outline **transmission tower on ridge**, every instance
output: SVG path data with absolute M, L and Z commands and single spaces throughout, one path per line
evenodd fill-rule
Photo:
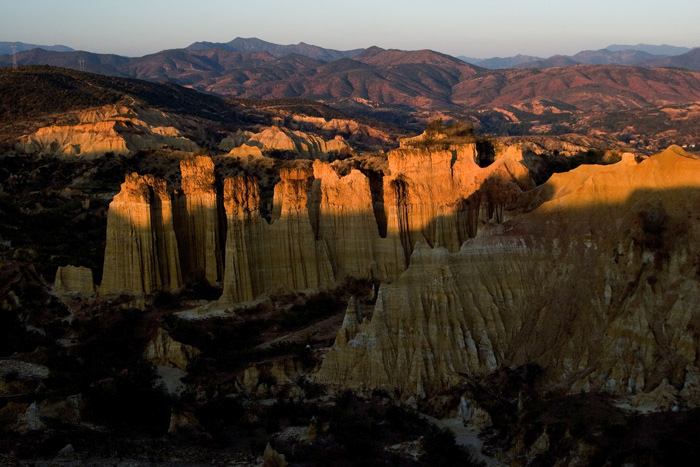
M 13 53 L 12 57 L 13 59 L 13 66 L 12 64 L 13 70 L 16 70 L 18 67 L 17 59 L 16 55 L 17 51 L 17 46 L 15 45 L 11 45 L 11 46 Z
M 81 71 L 85 71 L 85 61 L 83 58 L 79 58 L 81 59 L 78 59 L 79 70 Z

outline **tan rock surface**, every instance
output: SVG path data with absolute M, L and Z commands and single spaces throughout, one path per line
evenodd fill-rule
M 489 372 L 503 365 L 515 366 L 534 361 L 543 367 L 551 382 L 574 391 L 589 390 L 629 393 L 653 391 L 665 379 L 678 390 L 688 385 L 686 379 L 697 373 L 695 368 L 700 345 L 689 329 L 695 328 L 700 300 L 700 285 L 697 280 L 700 229 L 694 220 L 700 215 L 700 161 L 688 157 L 678 148 L 672 148 L 635 166 L 628 160 L 612 166 L 584 166 L 555 178 L 537 190 L 550 199 L 534 211 L 506 223 L 501 234 L 468 240 L 456 254 L 445 249 L 423 246 L 414 250 L 409 269 L 395 283 L 382 285 L 372 319 L 363 321 L 353 339 L 348 335 L 330 350 L 317 376 L 319 380 L 354 387 L 381 387 L 409 394 L 429 394 L 442 389 L 466 376 Z
M 224 183 L 224 201 L 228 223 L 226 249 L 226 262 L 222 302 L 228 303 L 251 300 L 263 292 L 280 289 L 300 290 L 326 288 L 334 284 L 333 272 L 326 245 L 323 241 L 317 241 L 311 223 L 307 206 L 307 193 L 310 183 L 311 172 L 305 169 L 286 169 L 281 172 L 281 182 L 275 187 L 273 215 L 273 220 L 270 225 L 259 215 L 259 189 L 256 180 L 248 177 L 227 178 Z
M 429 151 L 413 149 L 400 149 L 389 153 L 389 167 L 391 175 L 384 178 L 384 196 L 388 222 L 387 237 L 400 238 L 407 264 L 414 246 L 418 241 L 437 247 L 445 246 L 451 252 L 458 251 L 461 244 L 469 238 L 476 236 L 478 221 L 501 223 L 505 220 L 504 211 L 515 207 L 518 195 L 525 189 L 531 188 L 528 170 L 520 163 L 504 158 L 484 169 L 475 163 L 476 149 L 473 144 L 460 146 L 448 151 L 441 150 Z
M 182 189 L 177 198 L 177 205 L 175 221 L 183 278 L 187 280 L 205 279 L 210 283 L 216 283 L 223 278 L 222 248 L 220 238 L 218 201 L 213 161 L 207 156 L 197 156 L 193 158 L 181 161 Z
M 54 291 L 58 293 L 76 293 L 87 296 L 95 295 L 95 286 L 94 284 L 92 270 L 85 267 L 78 267 L 69 265 L 67 266 L 59 267 L 57 271 L 54 287 Z
M 144 358 L 148 361 L 155 365 L 171 367 L 186 371 L 189 364 L 200 352 L 197 348 L 179 342 L 170 337 L 169 333 L 161 328 L 158 328 L 156 334 L 148 344 L 144 353 Z
M 262 467 L 287 467 L 288 464 L 286 460 L 284 455 L 280 454 L 272 448 L 269 441 L 264 451 Z
M 328 152 L 339 151 L 350 151 L 350 146 L 339 134 L 333 139 L 327 141 L 320 137 L 300 131 L 295 131 L 273 126 L 264 129 L 257 133 L 239 131 L 223 139 L 219 146 L 220 149 L 228 151 L 233 155 L 240 155 L 244 151 L 247 156 L 251 149 L 238 149 L 244 145 L 251 147 L 257 147 L 261 151 L 271 151 L 276 150 L 296 152 L 303 158 L 325 158 Z
M 279 183 L 275 186 L 270 224 L 261 216 L 259 189 L 255 180 L 241 177 L 225 180 L 223 204 L 217 197 L 213 162 L 208 157 L 200 156 L 182 161 L 182 192 L 177 198 L 174 223 L 170 214 L 170 201 L 163 182 L 147 177 L 129 179 L 111 206 L 109 218 L 117 230 L 108 230 L 108 237 L 121 228 L 121 238 L 110 237 L 105 264 L 104 293 L 120 290 L 143 292 L 171 288 L 181 283 L 179 264 L 186 281 L 204 277 L 210 282 L 224 281 L 223 301 L 227 303 L 251 300 L 263 293 L 278 289 L 299 290 L 328 288 L 348 277 L 371 279 L 392 282 L 407 268 L 413 246 L 419 241 L 456 252 L 465 240 L 476 235 L 479 222 L 500 223 L 507 219 L 507 211 L 517 205 L 523 190 L 530 189 L 529 171 L 521 164 L 504 158 L 484 169 L 476 165 L 474 144 L 447 151 L 398 150 L 389 154 L 390 175 L 383 178 L 383 191 L 372 192 L 368 177 L 355 168 L 342 178 L 329 163 L 316 161 L 311 169 L 306 164 L 281 169 Z M 151 219 L 155 214 L 162 217 L 157 250 L 147 249 Z M 220 204 L 225 206 L 227 229 L 225 248 L 221 246 Z M 127 271 L 138 265 L 146 272 L 119 279 L 114 278 L 118 271 Z M 170 253 L 179 251 L 179 263 L 169 263 Z M 178 242 L 169 241 L 173 223 Z
M 190 411 L 184 411 L 172 409 L 170 421 L 168 429 L 168 434 L 176 434 L 185 430 L 191 430 L 199 428 L 201 426 L 194 413 Z
M 228 155 L 235 157 L 244 157 L 251 156 L 255 158 L 263 157 L 262 150 L 257 146 L 251 146 L 245 143 L 240 146 L 231 149 Z
M 521 145 L 510 145 L 499 143 L 495 144 L 495 153 L 494 160 L 509 159 L 515 161 L 523 161 L 523 150 Z
M 173 226 L 172 203 L 164 181 L 149 175 L 141 176 L 134 173 L 127 176 L 120 192 L 114 198 L 109 207 L 107 223 L 107 234 L 102 282 L 100 288 L 100 293 L 105 294 L 123 291 L 151 293 L 156 290 L 178 289 L 182 284 L 177 243 Z
M 253 133 L 249 131 L 244 131 L 239 129 L 236 133 L 233 133 L 229 135 L 222 140 L 219 145 L 219 149 L 225 151 L 231 151 L 236 148 L 248 142 L 251 137 Z
M 35 134 L 23 137 L 17 145 L 17 149 L 28 154 L 58 154 L 92 156 L 112 152 L 116 154 L 129 154 L 129 149 L 126 141 L 119 132 L 124 126 L 116 122 L 107 121 L 70 126 L 53 126 L 40 128 Z
M 52 126 L 41 128 L 31 135 L 22 136 L 17 144 L 17 150 L 30 154 L 46 154 L 96 156 L 111 152 L 115 154 L 126 154 L 148 148 L 156 149 L 167 145 L 185 151 L 193 151 L 197 149 L 197 145 L 183 136 L 175 126 L 179 119 L 169 118 L 162 112 L 153 110 L 133 108 L 122 106 L 106 106 L 78 113 L 80 123 L 76 125 Z
M 396 243 L 390 239 L 380 238 L 377 219 L 374 212 L 372 195 L 368 178 L 355 168 L 346 176 L 340 178 L 330 164 L 316 160 L 313 165 L 314 179 L 313 189 L 316 197 L 320 198 L 317 225 L 318 238 L 323 239 L 328 246 L 335 276 L 338 280 L 346 276 L 358 278 L 376 278 L 380 280 L 392 280 L 404 269 L 403 258 L 397 255 Z

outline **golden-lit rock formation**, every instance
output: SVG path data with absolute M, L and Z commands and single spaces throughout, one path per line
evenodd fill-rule
M 217 196 L 214 164 L 210 158 L 201 156 L 184 160 L 181 165 L 182 189 L 177 199 L 174 222 L 180 263 L 184 280 L 204 278 L 213 283 L 223 280 L 223 303 L 251 300 L 263 293 L 279 289 L 299 290 L 328 288 L 350 277 L 392 282 L 405 270 L 416 241 L 456 251 L 464 241 L 476 235 L 479 222 L 499 223 L 505 220 L 507 210 L 516 207 L 521 192 L 530 188 L 529 172 L 520 162 L 503 159 L 484 169 L 474 162 L 477 153 L 473 144 L 446 151 L 397 150 L 389 154 L 389 175 L 375 181 L 373 192 L 368 176 L 355 169 L 341 177 L 329 163 L 316 160 L 311 168 L 303 164 L 281 170 L 279 183 L 275 187 L 270 223 L 260 215 L 260 199 L 257 181 L 243 176 L 224 181 L 223 203 Z M 146 222 L 121 204 L 121 193 L 110 210 L 114 222 L 133 222 L 135 231 Z M 168 287 L 166 280 L 151 288 L 136 283 L 119 285 L 124 289 L 139 292 Z M 225 248 L 219 245 L 223 230 L 219 220 L 221 203 L 225 206 L 227 229 Z M 144 242 L 136 236 L 122 239 L 122 243 L 140 244 Z M 170 201 L 163 185 L 163 203 Z M 119 290 L 108 284 L 104 291 Z M 110 255 L 109 261 L 125 261 Z M 151 187 L 150 195 L 162 192 Z M 115 247 L 113 238 L 108 244 L 108 249 Z M 121 209 L 125 212 L 118 215 L 114 209 Z M 142 246 L 130 247 L 140 252 Z
M 205 279 L 210 283 L 215 283 L 221 280 L 223 273 L 223 264 L 221 252 L 218 201 L 213 161 L 207 156 L 197 156 L 190 159 L 183 160 L 180 165 L 182 177 L 181 190 L 177 198 L 176 220 L 175 224 L 178 242 L 183 278 L 187 280 Z
M 194 151 L 198 148 L 195 143 L 184 137 L 176 127 L 177 119 L 168 117 L 160 111 L 122 106 L 105 106 L 95 109 L 91 109 L 78 113 L 77 117 L 81 122 L 76 125 L 57 125 L 40 128 L 33 134 L 23 136 L 17 144 L 17 150 L 29 154 L 46 154 L 96 156 L 110 152 L 116 154 L 126 154 L 148 148 L 159 148 L 167 145 L 185 151 Z
M 114 198 L 109 207 L 107 222 L 107 234 L 103 275 L 99 293 L 104 294 L 122 291 L 151 293 L 156 290 L 178 289 L 182 283 L 177 242 L 173 226 L 172 203 L 164 181 L 149 175 L 141 176 L 133 172 L 126 177 L 120 192 Z
M 273 126 L 264 129 L 257 133 L 239 131 L 223 139 L 218 148 L 231 152 L 234 155 L 239 155 L 240 150 L 236 151 L 241 146 L 257 147 L 262 151 L 270 151 L 277 150 L 295 152 L 306 158 L 324 158 L 329 152 L 350 151 L 350 145 L 339 134 L 331 140 L 327 140 L 312 134 Z
M 262 150 L 257 146 L 251 146 L 245 143 L 240 146 L 234 148 L 229 151 L 228 155 L 235 157 L 244 157 L 251 156 L 255 158 L 263 157 Z
M 522 145 L 518 144 L 508 145 L 509 144 L 496 143 L 494 149 L 494 160 L 498 161 L 500 159 L 509 159 L 515 161 L 523 161 L 523 150 Z
M 410 268 L 394 283 L 381 285 L 373 315 L 358 325 L 348 319 L 317 375 L 318 380 L 360 388 L 381 387 L 408 395 L 435 393 L 466 376 L 483 374 L 504 366 L 515 366 L 533 362 L 541 365 L 553 387 L 632 394 L 652 391 L 666 380 L 689 404 L 699 404 L 696 386 L 700 345 L 692 330 L 698 327 L 700 295 L 700 225 L 700 161 L 674 147 L 637 165 L 630 157 L 612 166 L 582 166 L 569 173 L 558 175 L 535 191 L 544 203 L 539 208 L 505 223 L 501 232 L 466 241 L 457 253 L 423 244 L 412 253 Z
M 289 116 L 294 124 L 301 129 L 309 128 L 315 130 L 321 130 L 350 135 L 349 141 L 359 141 L 369 145 L 385 143 L 393 143 L 392 137 L 386 133 L 377 129 L 353 120 L 343 119 L 328 119 L 321 117 L 312 117 L 304 115 L 292 114 Z
M 384 178 L 383 193 L 372 193 L 368 177 L 354 169 L 341 178 L 328 162 L 315 161 L 312 173 L 304 168 L 282 169 L 280 182 L 275 188 L 272 222 L 269 226 L 258 213 L 259 196 L 256 183 L 252 179 L 238 178 L 225 181 L 225 203 L 228 221 L 223 303 L 250 300 L 264 292 L 283 287 L 294 290 L 327 287 L 349 277 L 371 279 L 392 282 L 406 269 L 415 242 L 422 241 L 437 246 L 448 245 L 452 251 L 458 250 L 462 242 L 476 234 L 480 205 L 485 204 L 486 220 L 503 221 L 503 207 L 509 207 L 523 188 L 530 188 L 528 170 L 519 163 L 504 159 L 484 170 L 474 163 L 475 147 L 471 145 L 457 150 L 430 152 L 415 150 L 400 150 L 389 153 L 389 165 L 392 175 Z M 375 198 L 383 200 L 383 209 L 376 213 Z M 381 223 L 385 223 L 385 231 L 381 232 Z
M 53 126 L 40 128 L 33 135 L 22 137 L 16 149 L 28 154 L 54 154 L 77 155 L 96 155 L 111 152 L 115 154 L 127 154 L 129 150 L 126 141 L 118 131 L 124 127 L 118 122 L 107 122 L 90 123 L 71 126 Z
M 388 236 L 398 236 L 401 240 L 407 265 L 414 245 L 420 241 L 436 247 L 445 247 L 452 252 L 457 251 L 463 242 L 477 234 L 477 225 L 479 220 L 486 222 L 492 221 L 500 223 L 505 220 L 504 211 L 514 208 L 519 194 L 532 186 L 527 168 L 520 163 L 507 159 L 502 159 L 483 169 L 476 164 L 476 147 L 472 143 L 449 150 L 400 149 L 389 153 L 389 167 L 391 175 L 384 178 L 384 193 L 388 224 Z
M 317 240 L 312 228 L 307 202 L 307 196 L 312 174 L 308 169 L 282 169 L 280 182 L 275 188 L 272 224 L 268 224 L 260 215 L 258 207 L 259 201 L 259 189 L 256 180 L 249 177 L 227 178 L 224 183 L 224 202 L 228 221 L 224 289 L 221 301 L 227 303 L 250 300 L 264 292 L 279 289 L 300 290 L 326 288 L 334 284 L 333 272 L 325 242 Z

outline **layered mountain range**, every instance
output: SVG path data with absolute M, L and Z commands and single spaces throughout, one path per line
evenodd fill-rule
M 697 70 L 698 48 L 676 56 L 656 55 L 636 49 L 584 51 L 570 57 L 558 56 L 545 59 L 523 56 L 506 59 L 478 60 L 479 68 L 438 52 L 386 50 L 376 47 L 343 52 L 308 45 L 282 46 L 254 39 L 237 39 L 227 43 L 196 43 L 185 49 L 167 50 L 142 57 L 134 58 L 74 51 L 60 52 L 37 48 L 17 53 L 17 62 L 21 65 L 42 64 L 72 68 L 77 68 L 108 75 L 153 80 L 165 80 L 226 96 L 266 98 L 279 97 L 311 97 L 331 99 L 350 98 L 368 100 L 382 104 L 406 104 L 417 107 L 465 102 L 452 98 L 452 88 L 458 83 L 470 80 L 476 75 L 485 75 L 523 87 L 518 74 L 505 75 L 496 71 L 487 72 L 481 68 L 545 68 L 578 65 L 641 65 L 647 67 L 673 67 Z M 641 69 L 623 69 L 616 73 L 645 78 Z M 0 58 L 0 65 L 9 66 L 12 62 L 10 55 Z M 496 66 L 495 60 L 504 60 L 508 66 Z M 596 84 L 606 88 L 610 83 L 604 80 Z M 547 97 L 540 94 L 531 97 Z
M 408 51 L 390 50 L 373 47 L 363 50 L 337 51 L 304 44 L 281 46 L 253 39 L 239 39 L 226 43 L 196 43 L 186 49 L 167 50 L 142 57 L 131 58 L 78 51 L 56 52 L 37 48 L 16 54 L 18 65 L 42 64 L 81 69 L 105 75 L 167 82 L 227 97 L 270 100 L 303 99 L 320 101 L 355 117 L 368 116 L 409 131 L 420 132 L 428 119 L 438 117 L 469 121 L 483 133 L 503 136 L 510 135 L 575 133 L 606 138 L 608 146 L 622 140 L 635 150 L 649 154 L 675 143 L 686 145 L 698 144 L 696 108 L 700 80 L 696 66 L 698 49 L 686 51 L 667 47 L 622 46 L 594 51 L 585 51 L 571 57 L 557 56 L 533 65 L 531 56 L 508 59 L 505 66 L 524 69 L 486 69 L 431 50 Z M 13 56 L 0 56 L 0 65 L 11 66 Z

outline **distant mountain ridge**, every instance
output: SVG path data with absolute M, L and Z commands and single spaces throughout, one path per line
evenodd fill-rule
M 681 68 L 700 72 L 700 49 L 691 49 L 683 54 L 672 56 L 654 55 L 642 50 L 629 49 L 613 51 L 609 48 L 597 50 L 583 51 L 573 56 L 556 55 L 545 59 L 521 63 L 511 67 L 517 69 L 562 67 L 580 65 L 604 65 Z M 672 48 L 671 46 L 660 46 L 656 49 L 651 46 L 645 47 L 651 50 L 667 50 L 661 48 Z M 673 48 L 677 50 L 686 48 Z
M 17 52 L 21 52 L 30 50 L 38 48 L 40 49 L 59 52 L 70 52 L 75 50 L 71 48 L 63 45 L 55 45 L 51 46 L 43 45 L 30 44 L 21 42 L 0 42 L 0 55 L 13 54 L 12 46 L 15 46 Z
M 176 49 L 136 58 L 75 52 L 52 52 L 39 49 L 19 53 L 17 58 L 20 66 L 35 63 L 74 68 L 81 64 L 88 71 L 115 76 L 156 81 L 166 81 L 221 96 L 262 99 L 302 98 L 326 101 L 341 106 L 371 102 L 381 106 L 403 106 L 407 108 L 440 110 L 461 107 L 511 106 L 535 113 L 540 106 L 568 111 L 615 110 L 700 101 L 700 73 L 672 69 L 590 65 L 539 70 L 490 70 L 469 64 L 451 56 L 429 50 L 407 51 L 370 47 L 352 59 L 345 58 L 329 62 L 293 54 L 278 59 L 267 52 L 234 52 L 219 48 L 200 51 Z M 12 56 L 0 56 L 0 65 L 10 66 Z M 554 58 L 566 66 L 571 60 L 560 55 Z
M 688 69 L 696 71 L 700 71 L 700 48 L 695 48 L 684 54 L 670 57 L 653 59 L 643 62 L 642 65 L 656 67 L 668 67 Z
M 699 69 L 692 56 L 683 59 L 666 61 L 662 59 L 683 55 L 694 50 L 687 47 L 643 44 L 631 45 L 614 44 L 600 50 L 585 50 L 571 56 L 557 55 L 546 58 L 520 54 L 509 57 L 478 58 L 459 56 L 459 60 L 487 69 L 532 68 L 544 68 L 579 65 L 602 64 L 632 66 L 664 66 L 686 68 L 694 70 Z M 329 62 L 345 59 L 353 59 L 370 49 L 335 50 L 301 42 L 297 44 L 282 45 L 269 42 L 256 38 L 244 38 L 238 37 L 228 42 L 220 43 L 203 41 L 194 43 L 183 49 L 170 49 L 197 53 L 219 49 L 242 53 L 266 53 L 275 58 L 280 58 L 290 55 L 296 55 L 322 61 Z M 19 42 L 0 42 L 0 56 L 12 54 L 12 45 L 17 45 L 17 52 L 23 52 L 35 49 L 57 52 L 76 52 L 73 48 L 61 45 L 49 46 L 30 44 Z M 133 59 L 140 60 L 169 52 L 166 50 Z M 116 70 L 92 70 L 100 73 L 117 74 Z M 107 54 L 113 58 L 119 55 Z M 46 64 L 61 65 L 54 63 L 45 62 Z M 4 64 L 0 59 L 0 67 Z
M 680 47 L 668 45 L 653 45 L 647 44 L 625 45 L 616 44 L 606 47 L 606 50 L 613 52 L 617 52 L 627 50 L 631 50 L 643 52 L 653 55 L 660 55 L 671 56 L 680 55 L 689 52 L 692 48 L 684 47 Z
M 612 45 L 606 48 L 597 50 L 583 50 L 572 56 L 556 55 L 546 58 L 523 55 L 518 55 L 510 57 L 498 57 L 483 59 L 475 59 L 462 56 L 458 57 L 467 62 L 489 69 L 500 69 L 515 68 L 519 69 L 536 68 L 544 68 L 581 65 L 604 65 L 602 64 L 629 66 L 668 66 L 666 65 L 646 65 L 653 60 L 684 54 L 692 50 L 686 47 L 679 47 L 667 45 L 656 46 L 658 45 L 640 44 L 636 45 Z
M 700 101 L 700 73 L 676 69 L 648 68 L 663 66 L 700 66 L 700 48 L 661 64 L 642 51 L 587 51 L 576 55 L 580 60 L 599 61 L 601 65 L 582 65 L 571 57 L 557 56 L 533 64 L 526 62 L 506 70 L 489 70 L 431 50 L 408 51 L 370 47 L 351 58 L 344 57 L 336 60 L 314 59 L 303 54 L 293 53 L 278 57 L 267 51 L 239 52 L 220 47 L 192 47 L 199 50 L 174 49 L 134 58 L 78 51 L 58 52 L 36 49 L 17 53 L 18 65 L 51 65 L 124 78 L 134 78 L 151 81 L 167 81 L 196 90 L 227 97 L 262 99 L 302 98 L 323 101 L 340 108 L 388 109 L 396 112 L 397 108 L 447 111 L 466 108 L 509 107 L 532 113 L 561 112 L 615 111 L 661 105 L 684 104 Z M 647 58 L 647 67 L 609 65 L 614 56 L 619 60 Z M 0 66 L 12 66 L 12 55 L 0 55 Z
M 319 60 L 333 61 L 344 58 L 352 58 L 365 49 L 356 49 L 344 51 L 329 49 L 301 42 L 297 44 L 287 45 L 281 45 L 268 42 L 255 38 L 242 38 L 238 37 L 227 43 L 196 42 L 185 48 L 185 50 L 192 51 L 203 51 L 215 48 L 220 48 L 235 52 L 241 52 L 245 53 L 254 52 L 267 52 L 275 57 L 279 58 L 292 54 L 296 54 Z
M 468 57 L 458 57 L 470 63 L 489 69 L 503 69 L 512 68 L 523 63 L 532 62 L 544 59 L 541 57 L 532 56 L 519 54 L 511 57 L 497 57 L 485 59 L 468 59 Z
M 556 55 L 545 59 L 538 60 L 531 62 L 524 62 L 519 64 L 512 67 L 513 69 L 546 68 L 564 67 L 573 66 L 581 63 L 567 56 L 560 55 Z

